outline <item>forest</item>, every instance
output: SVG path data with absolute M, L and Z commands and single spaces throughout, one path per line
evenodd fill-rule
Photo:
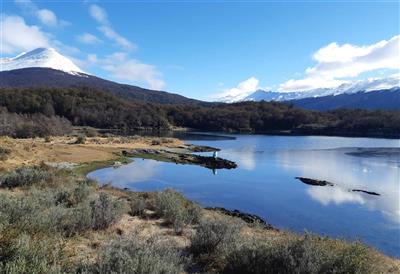
M 91 88 L 31 88 L 27 89 L 9 88 L 0 90 L 0 116 L 2 128 L 0 134 L 21 137 L 39 136 L 49 134 L 63 134 L 69 131 L 71 125 L 78 126 L 91 126 L 96 128 L 129 130 L 142 129 L 167 129 L 173 126 L 184 127 L 202 130 L 241 132 L 310 134 L 354 136 L 400 137 L 400 111 L 389 111 L 379 110 L 373 111 L 354 109 L 341 109 L 324 112 L 301 109 L 288 104 L 273 102 L 246 102 L 230 104 L 224 104 L 218 103 L 206 105 L 160 104 L 123 99 L 109 93 Z M 8 131 L 4 130 L 3 121 L 18 120 L 18 124 L 8 122 Z M 34 127 L 46 129 L 34 131 Z M 27 132 L 27 123 L 31 129 Z M 13 125 L 18 128 L 12 129 Z

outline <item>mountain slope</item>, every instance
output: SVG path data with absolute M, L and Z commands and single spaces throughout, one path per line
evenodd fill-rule
M 286 102 L 298 107 L 315 110 L 331 110 L 341 108 L 349 108 L 368 109 L 373 110 L 377 109 L 394 110 L 400 110 L 400 88 L 392 88 L 392 89 L 372 91 L 368 92 L 359 92 L 350 94 L 346 93 L 336 95 L 332 95 L 312 98 L 305 98 L 297 100 L 291 100 Z
M 89 87 L 110 92 L 123 98 L 164 104 L 197 104 L 205 102 L 187 98 L 183 96 L 162 91 L 151 90 L 129 85 L 121 84 L 90 75 L 80 73 L 79 75 L 73 74 L 58 70 L 47 68 L 26 68 L 0 72 L 0 88 L 18 88 L 41 87 L 55 87 L 59 88 L 66 87 Z
M 24 53 L 12 58 L 4 58 L 0 59 L 0 67 L 1 71 L 6 71 L 24 68 L 33 67 L 37 67 L 50 68 L 60 70 L 68 73 L 75 74 L 83 73 L 83 71 L 78 67 L 70 60 L 57 52 L 54 48 L 38 48 L 37 49 Z
M 37 49 L 24 53 L 12 58 L 4 58 L 0 59 L 0 88 L 20 88 L 43 87 L 55 87 L 59 88 L 68 87 L 88 87 L 110 92 L 123 98 L 164 104 L 197 104 L 202 102 L 196 100 L 187 98 L 177 94 L 173 94 L 161 91 L 151 90 L 129 85 L 121 84 L 90 75 L 85 73 L 69 59 L 51 48 L 37 48 Z

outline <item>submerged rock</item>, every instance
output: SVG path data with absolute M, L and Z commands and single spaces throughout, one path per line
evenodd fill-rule
M 295 178 L 308 185 L 317 186 L 334 186 L 336 185 L 332 183 L 324 180 L 320 180 L 302 177 L 295 177 Z M 359 189 L 349 189 L 348 191 L 356 192 L 360 192 L 371 195 L 380 196 L 380 194 L 375 192 Z M 336 186 L 338 187 L 337 184 Z
M 245 213 L 238 210 L 229 210 L 225 208 L 219 207 L 208 207 L 204 209 L 210 210 L 217 211 L 229 216 L 236 217 L 241 219 L 245 222 L 251 224 L 259 224 L 263 226 L 267 229 L 272 229 L 276 230 L 272 225 L 267 223 L 264 219 L 254 214 Z
M 352 189 L 353 192 L 360 192 L 371 195 L 380 196 L 380 194 L 375 192 L 369 191 L 358 189 Z
M 324 180 L 320 180 L 308 178 L 302 177 L 294 177 L 297 179 L 306 184 L 316 186 L 334 186 L 334 184 L 330 182 Z

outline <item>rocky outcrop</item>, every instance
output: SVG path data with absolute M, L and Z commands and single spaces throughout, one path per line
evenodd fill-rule
M 159 160 L 157 161 L 173 162 L 179 164 L 188 164 L 199 165 L 211 169 L 233 169 L 237 167 L 237 163 L 221 158 L 217 157 L 203 156 L 194 154 L 186 153 L 182 153 L 164 150 L 152 149 L 134 149 L 128 151 L 126 150 L 122 151 L 122 154 L 127 157 L 132 157 L 150 159 Z
M 262 226 L 266 229 L 272 229 L 277 230 L 270 224 L 268 224 L 265 220 L 258 216 L 254 214 L 245 213 L 238 210 L 230 210 L 220 207 L 207 207 L 205 209 L 219 212 L 229 216 L 236 217 L 241 219 L 245 222 L 251 224 L 258 224 Z

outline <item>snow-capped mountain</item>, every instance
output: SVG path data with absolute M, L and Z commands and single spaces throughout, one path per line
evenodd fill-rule
M 231 97 L 225 97 L 218 101 L 230 103 L 244 101 L 287 101 L 308 98 L 313 98 L 333 95 L 346 94 L 351 94 L 359 92 L 366 92 L 391 89 L 400 86 L 400 75 L 394 75 L 386 78 L 373 78 L 355 81 L 343 84 L 335 88 L 322 88 L 306 91 L 278 92 L 280 91 L 267 91 L 260 89 L 255 91 L 244 97 L 236 96 L 235 98 Z
M 84 72 L 69 59 L 62 55 L 52 48 L 38 48 L 31 51 L 22 53 L 15 57 L 11 58 L 0 58 L 0 71 L 6 71 L 18 69 L 35 67 L 50 68 L 63 71 L 72 74 L 78 75 Z

